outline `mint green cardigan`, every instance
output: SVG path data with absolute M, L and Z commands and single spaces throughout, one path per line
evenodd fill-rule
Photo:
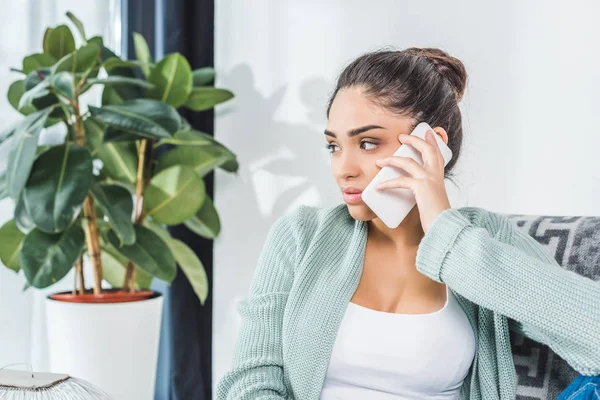
M 600 283 L 563 269 L 542 246 L 500 214 L 474 207 L 444 210 L 435 220 L 419 245 L 416 258 L 417 270 L 436 281 L 446 283 L 456 296 L 469 319 L 476 335 L 477 347 L 475 358 L 461 389 L 460 399 L 515 399 L 517 383 L 509 336 L 509 329 L 545 344 L 583 375 L 600 375 Z M 240 302 L 237 309 L 241 317 L 241 325 L 234 353 L 233 366 L 217 383 L 217 399 L 319 400 L 337 330 L 361 276 L 367 236 L 367 223 L 352 219 L 345 204 L 329 208 L 300 206 L 293 213 L 278 218 L 271 227 L 252 280 L 249 296 Z

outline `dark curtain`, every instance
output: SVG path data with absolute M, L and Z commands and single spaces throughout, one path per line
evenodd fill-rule
M 172 235 L 186 243 L 198 256 L 206 268 L 209 284 L 209 295 L 204 305 L 202 305 L 183 272 L 178 268 L 177 276 L 170 286 L 155 280 L 153 287 L 164 294 L 164 306 L 156 385 L 155 400 L 203 400 L 212 398 L 212 293 L 213 271 L 212 240 L 201 238 L 181 225 L 169 229 Z M 123 42 L 124 57 L 135 58 L 132 36 L 132 32 L 140 32 L 147 40 L 151 51 L 158 60 L 165 54 L 179 52 L 189 60 L 192 69 L 214 65 L 214 0 L 126 0 L 123 6 Z M 213 111 L 192 112 L 182 108 L 180 112 L 194 128 L 213 135 Z M 213 198 L 214 173 L 205 176 L 207 194 Z M 154 157 L 161 157 L 159 152 Z

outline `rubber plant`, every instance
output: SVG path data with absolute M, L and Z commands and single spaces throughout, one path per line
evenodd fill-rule
M 136 60 L 123 60 L 104 45 L 101 36 L 86 38 L 83 25 L 70 11 L 67 15 L 81 38 L 79 48 L 69 26 L 64 24 L 46 29 L 43 39 L 43 52 L 26 55 L 20 68 L 11 68 L 20 75 L 8 88 L 8 100 L 24 117 L 0 133 L 0 145 L 10 146 L 7 166 L 0 174 L 0 198 L 11 197 L 15 203 L 14 218 L 0 228 L 0 258 L 5 266 L 17 272 L 22 269 L 27 281 L 26 287 L 45 288 L 62 279 L 72 268 L 76 269 L 73 294 L 101 294 L 103 278 L 114 287 L 130 292 L 148 289 L 154 277 L 170 283 L 175 278 L 178 264 L 190 281 L 203 305 L 208 293 L 206 273 L 201 262 L 190 248 L 170 235 L 167 226 L 183 224 L 202 237 L 215 238 L 220 232 L 219 215 L 206 191 L 203 177 L 217 167 L 234 174 L 238 168 L 235 154 L 209 135 L 191 128 L 189 123 L 178 113 L 178 107 L 201 112 L 233 98 L 231 91 L 214 87 L 215 71 L 210 67 L 191 70 L 188 60 L 179 53 L 169 54 L 157 62 L 153 62 L 144 37 L 134 33 Z M 65 140 L 51 145 L 39 145 L 38 139 L 43 129 L 56 124 L 65 124 Z M 85 107 L 80 97 L 94 86 L 102 86 L 102 95 Z M 93 268 L 93 287 L 86 289 L 83 271 L 84 265 Z M 160 154 L 157 160 L 155 150 L 164 146 Z

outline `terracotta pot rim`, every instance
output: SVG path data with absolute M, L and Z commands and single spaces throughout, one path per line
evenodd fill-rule
M 118 288 L 116 289 L 103 289 L 103 294 L 95 295 L 92 290 L 88 290 L 82 295 L 79 294 L 73 295 L 72 291 L 66 291 L 54 293 L 47 296 L 47 299 L 58 302 L 88 304 L 112 304 L 130 302 L 136 302 L 153 299 L 162 296 L 161 293 L 151 290 L 137 290 L 132 293 Z

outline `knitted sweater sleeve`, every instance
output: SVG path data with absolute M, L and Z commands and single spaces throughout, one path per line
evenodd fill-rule
M 294 215 L 284 215 L 275 221 L 270 229 L 260 255 L 250 286 L 249 295 L 238 304 L 237 310 L 242 319 L 234 351 L 233 366 L 216 385 L 217 400 L 282 400 L 288 398 L 287 388 L 284 384 L 283 373 L 282 342 L 282 322 L 284 310 L 293 279 L 293 268 L 296 258 L 296 241 L 294 231 Z
M 563 268 L 556 261 L 551 254 L 529 235 L 515 227 L 511 228 L 510 240 L 502 241 L 492 236 L 487 228 L 476 226 L 457 209 L 447 209 L 438 216 L 420 243 L 417 253 L 417 269 L 430 278 L 447 284 L 460 295 L 478 305 L 499 313 L 513 320 L 516 330 L 536 341 L 549 346 L 553 351 L 567 361 L 575 370 L 584 375 L 600 375 L 600 283 Z M 499 219 L 507 218 L 499 214 L 489 213 L 494 223 L 504 226 Z

